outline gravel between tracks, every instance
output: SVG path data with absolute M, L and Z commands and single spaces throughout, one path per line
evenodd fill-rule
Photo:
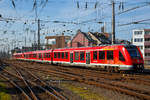
M 123 94 L 119 93 L 118 92 L 109 90 L 102 88 L 91 85 L 89 85 L 82 83 L 71 81 L 60 81 L 60 82 L 57 80 L 63 80 L 63 79 L 58 77 L 54 77 L 50 76 L 47 72 L 47 74 L 38 72 L 35 72 L 36 76 L 37 74 L 38 76 L 46 81 L 51 85 L 57 90 L 60 92 L 70 100 L 86 100 L 86 98 L 81 96 L 81 95 L 75 92 L 64 86 L 64 84 L 68 84 L 72 85 L 76 87 L 81 87 L 87 89 L 91 92 L 101 96 L 105 98 L 101 99 L 95 99 L 98 100 L 138 100 L 138 98 L 137 98 Z M 13 61 L 9 61 L 9 63 L 20 64 L 28 66 L 37 67 L 35 66 L 40 67 L 56 67 L 56 66 L 40 64 L 36 63 L 21 62 L 17 61 L 11 62 Z M 141 85 L 133 83 L 127 82 L 123 82 L 123 84 L 127 84 L 127 85 L 139 88 L 148 89 L 150 86 Z M 71 70 L 71 67 L 67 67 L 66 70 Z M 92 99 L 87 99 L 90 100 L 96 100 L 91 98 Z M 62 67 L 60 68 L 64 69 L 66 68 Z M 52 82 L 51 80 L 55 81 L 57 82 Z M 73 70 L 77 68 L 72 68 Z M 58 65 L 57 68 L 59 68 Z M 83 68 L 82 70 L 84 70 Z M 17 100 L 16 98 L 15 100 Z M 9 68 L 8 69 L 9 71 Z

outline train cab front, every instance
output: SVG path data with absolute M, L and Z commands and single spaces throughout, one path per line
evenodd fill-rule
M 142 54 L 140 50 L 137 46 L 131 45 L 125 47 L 127 50 L 130 56 L 130 58 L 133 68 L 132 69 L 136 71 L 142 71 L 144 68 L 144 60 Z

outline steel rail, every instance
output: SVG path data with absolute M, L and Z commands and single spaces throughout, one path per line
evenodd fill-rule
M 68 100 L 54 89 L 52 87 L 48 86 L 48 84 L 46 82 L 43 81 L 35 75 L 29 71 L 28 71 L 25 69 L 21 67 L 18 66 L 14 66 L 15 68 L 14 69 L 17 71 L 17 73 L 21 76 L 22 76 L 20 71 L 16 70 L 16 68 L 19 68 L 27 72 L 27 73 L 29 73 L 31 76 L 34 77 L 36 80 L 40 81 L 41 84 L 48 88 L 48 89 L 45 89 L 54 93 L 55 95 L 62 99 L 62 100 Z M 34 82 L 34 83 L 36 83 Z M 22 77 L 23 78 L 23 77 Z M 33 84 L 33 83 L 32 83 Z M 48 89 L 49 89 L 49 90 Z
M 47 83 L 43 81 L 35 75 L 29 71 L 28 72 L 25 68 L 24 70 L 26 70 L 26 72 L 27 72 L 35 78 L 41 82 L 41 84 L 42 84 L 47 87 L 53 92 L 55 93 L 53 94 L 55 94 L 61 98 L 63 100 L 68 100 L 66 98 L 56 91 L 56 90 L 49 86 L 48 85 Z
M 33 91 L 30 87 L 29 85 L 22 75 L 21 72 L 20 72 L 17 70 L 15 70 L 19 75 L 23 81 L 25 85 L 26 85 L 30 92 L 32 97 L 33 97 L 34 100 L 39 100 Z
M 63 100 L 61 99 L 49 91 L 42 87 L 38 85 L 34 82 L 27 80 L 26 79 L 27 82 L 35 86 L 36 86 L 42 90 L 46 93 L 54 98 L 54 100 Z M 2 70 L 9 74 L 21 80 L 22 80 L 22 78 L 13 73 L 10 72 L 4 69 Z
M 15 87 L 25 96 L 27 100 L 33 100 L 24 92 L 25 91 L 21 88 L 14 82 L 9 78 L 8 78 L 5 76 L 0 74 L 1 77 L 8 81 Z
M 71 77 L 69 74 L 65 73 L 58 75 L 60 73 L 59 71 L 59 73 L 57 72 L 56 71 L 58 77 L 61 77 L 66 78 L 66 76 L 70 76 L 71 81 L 73 77 L 73 80 L 75 77 L 76 81 L 92 85 L 95 85 L 99 87 L 102 87 L 107 89 L 114 90 L 119 92 L 124 93 L 128 95 L 134 96 L 138 98 L 143 99 L 150 100 L 150 96 L 146 94 L 148 93 L 145 91 L 144 92 L 146 93 L 142 94 L 144 93 L 136 93 L 138 92 L 142 92 L 140 91 L 139 91 L 135 90 L 137 91 L 126 89 L 128 88 L 123 88 L 119 86 L 118 88 L 117 85 L 113 85 L 109 83 L 109 84 L 106 82 L 102 82 L 98 81 L 98 82 L 91 80 L 86 80 L 86 78 L 78 77 L 77 79 L 76 75 L 74 78 L 72 74 Z M 34 68 L 29 68 L 32 69 L 40 71 L 51 72 L 53 72 L 49 74 L 51 74 L 55 72 L 53 71 L 46 70 Z M 64 74 L 65 74 L 65 76 L 61 76 Z

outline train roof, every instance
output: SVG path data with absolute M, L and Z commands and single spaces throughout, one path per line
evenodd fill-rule
M 55 49 L 45 50 L 32 51 L 28 52 L 20 53 L 16 53 L 13 55 L 20 54 L 26 54 L 39 53 L 45 53 L 52 52 L 52 50 L 55 52 L 56 51 L 65 51 L 68 50 L 66 51 L 75 50 L 79 50 L 83 49 L 81 50 L 92 49 L 98 49 L 102 47 L 104 47 L 104 48 L 109 46 L 110 47 L 115 48 L 113 47 L 121 47 L 122 46 L 127 47 L 131 47 L 136 45 L 122 44 L 116 44 L 110 45 L 112 44 L 107 44 L 105 45 L 101 45 L 93 47 L 92 46 L 90 47 L 91 46 L 87 47 L 79 47 L 65 48 L 59 48 Z M 116 49 L 117 49 L 118 48 L 116 48 Z
M 76 49 L 88 49 L 93 48 L 106 47 L 108 46 L 113 47 L 117 47 L 122 46 L 126 47 L 130 46 L 134 46 L 136 45 L 123 44 L 116 44 L 110 45 L 112 44 L 105 44 L 107 45 L 102 45 L 96 46 L 92 47 L 94 46 L 82 47 L 76 47 L 62 48 L 58 48 L 53 50 L 62 50 L 71 49 L 69 50 Z

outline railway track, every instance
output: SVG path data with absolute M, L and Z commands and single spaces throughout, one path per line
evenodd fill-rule
M 149 91 L 142 89 L 135 88 L 127 85 L 125 85 L 118 81 L 117 82 L 113 81 L 112 80 L 114 79 L 109 79 L 109 74 L 112 75 L 112 73 L 109 73 L 108 75 L 103 72 L 102 74 L 98 73 L 95 73 L 91 74 L 92 70 L 91 72 L 85 71 L 86 72 L 80 71 L 75 71 L 65 70 L 59 69 L 59 70 L 57 69 L 58 67 L 54 69 L 52 68 L 48 69 L 50 68 L 39 67 L 35 68 L 36 67 L 31 67 L 23 66 L 22 68 L 33 71 L 38 71 L 48 73 L 52 75 L 54 75 L 58 77 L 62 77 L 62 78 L 76 81 L 92 85 L 94 85 L 104 88 L 120 92 L 121 93 L 128 94 L 126 95 L 134 96 L 141 99 L 148 100 L 150 99 L 150 91 Z M 98 74 L 99 76 L 99 77 L 97 76 Z M 116 76 L 118 75 L 117 73 Z
M 15 68 L 12 69 L 17 73 L 13 73 L 8 71 L 1 67 L 1 71 L 2 70 L 0 74 L 1 77 L 8 81 L 22 93 L 24 97 L 28 100 L 68 100 L 60 94 L 51 87 L 49 86 L 44 82 L 30 72 L 27 73 L 31 75 L 30 77 L 32 76 L 32 78 L 28 79 L 30 78 L 25 76 L 28 76 L 24 74 L 28 74 L 24 72 L 26 71 L 21 71 L 19 68 L 19 70 Z M 17 80 L 18 79 L 22 81 L 14 81 L 12 80 Z M 38 94 L 42 92 L 42 96 Z M 44 97 L 43 95 L 44 93 L 45 95 Z M 44 85 L 41 85 L 42 83 Z M 40 82 L 41 84 L 39 84 Z M 24 87 L 26 88 L 23 88 Z
M 73 69 L 75 68 L 62 67 L 54 66 L 46 67 L 43 65 L 39 64 L 35 64 L 36 66 L 35 68 L 33 64 L 31 68 L 31 65 L 27 67 L 27 65 L 22 64 L 22 67 L 20 67 L 24 70 L 36 71 L 49 74 L 53 76 L 61 77 L 65 79 L 67 79 L 84 83 L 92 85 L 96 85 L 96 86 L 112 90 L 132 96 L 134 96 L 140 99 L 147 100 L 149 100 L 150 98 L 150 91 L 142 89 L 139 89 L 132 86 L 129 86 L 121 83 L 126 82 L 131 82 L 139 84 L 140 83 L 144 84 L 149 86 L 149 79 L 145 79 L 144 75 L 140 75 L 124 74 L 123 75 L 118 73 L 110 73 L 102 71 L 88 70 L 77 68 Z M 148 74 L 146 77 L 147 78 L 149 78 Z M 36 65 L 41 65 L 40 67 Z M 28 64 L 32 64 L 30 63 L 25 63 Z M 17 63 L 15 65 L 19 66 L 17 64 Z M 77 69 L 76 70 L 76 71 L 73 70 Z M 137 80 L 138 78 L 138 82 Z

